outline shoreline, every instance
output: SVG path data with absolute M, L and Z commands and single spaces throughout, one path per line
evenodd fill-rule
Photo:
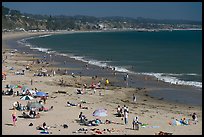
M 106 128 L 113 128 L 116 130 L 111 133 L 102 133 L 109 135 L 121 134 L 132 135 L 136 134 L 141 135 L 152 135 L 161 131 L 171 132 L 176 135 L 189 134 L 202 134 L 202 106 L 196 106 L 167 102 L 161 99 L 154 98 L 148 95 L 148 90 L 151 89 L 145 86 L 148 85 L 148 81 L 144 82 L 144 87 L 134 88 L 126 88 L 114 85 L 107 88 L 109 89 L 101 89 L 103 96 L 99 96 L 98 93 L 101 90 L 96 90 L 96 94 L 92 94 L 93 90 L 87 90 L 88 94 L 80 95 L 75 94 L 77 89 L 85 82 L 89 85 L 93 80 L 91 76 L 82 75 L 82 78 L 77 75 L 75 79 L 70 74 L 74 69 L 68 70 L 68 75 L 62 75 L 64 69 L 61 68 L 61 72 L 57 72 L 57 75 L 52 77 L 33 77 L 33 73 L 44 65 L 48 70 L 53 69 L 58 69 L 54 66 L 46 66 L 45 64 L 35 65 L 32 66 L 31 71 L 26 71 L 26 76 L 18 76 L 13 74 L 13 72 L 20 70 L 25 67 L 26 63 L 31 63 L 35 54 L 24 54 L 18 51 L 12 56 L 9 55 L 9 51 L 5 50 L 12 45 L 7 46 L 4 44 L 10 44 L 10 42 L 5 42 L 5 37 L 2 37 L 4 42 L 2 49 L 6 51 L 2 56 L 8 55 L 8 59 L 3 62 L 3 67 L 8 66 L 7 68 L 8 77 L 6 81 L 2 81 L 2 89 L 7 84 L 23 84 L 27 85 L 31 88 L 37 87 L 38 89 L 49 93 L 50 96 L 47 101 L 46 107 L 53 105 L 55 110 L 48 112 L 43 112 L 40 118 L 32 120 L 19 118 L 16 127 L 8 126 L 12 122 L 10 117 L 11 111 L 10 109 L 14 101 L 19 100 L 19 96 L 2 96 L 3 101 L 2 102 L 2 133 L 6 135 L 11 134 L 30 134 L 28 135 L 37 134 L 41 134 L 34 128 L 44 121 L 50 126 L 55 127 L 48 130 L 53 134 L 60 135 L 72 134 L 74 135 L 79 134 L 84 134 L 86 133 L 75 133 L 73 132 L 82 127 L 90 129 L 95 128 L 103 129 Z M 79 111 L 83 111 L 87 116 L 89 120 L 94 118 L 91 114 L 96 108 L 105 107 L 108 111 L 108 117 L 101 118 L 102 120 L 109 119 L 121 123 L 125 123 L 121 119 L 114 116 L 117 105 L 128 105 L 130 113 L 128 125 L 118 124 L 108 124 L 92 127 L 81 126 L 74 120 L 78 118 Z M 172 126 L 168 125 L 168 121 L 171 121 L 172 117 L 178 117 L 182 116 L 190 118 L 190 114 L 194 112 L 198 114 L 199 121 L 197 125 L 181 126 Z M 146 123 L 152 126 L 159 126 L 159 128 L 143 128 L 141 127 L 139 131 L 132 130 L 132 119 L 135 115 L 139 115 L 141 122 Z M 85 100 L 90 103 L 82 105 L 89 106 L 89 110 L 82 110 L 76 107 L 66 107 L 65 105 L 68 100 L 72 102 L 78 102 L 81 100 Z M 62 78 L 68 83 L 64 86 L 60 86 L 58 80 Z M 132 96 L 133 92 L 138 97 L 136 105 L 132 100 Z M 67 123 L 69 127 L 67 129 L 63 129 L 61 125 Z M 12 71 L 8 70 L 9 66 L 13 66 L 16 70 Z M 89 72 L 98 69 L 90 66 Z M 30 85 L 30 81 L 31 77 L 34 81 L 33 85 Z M 66 94 L 61 93 L 57 93 L 57 91 L 66 91 Z M 34 127 L 28 127 L 29 123 L 33 123 Z M 99 76 L 96 80 L 97 81 L 103 78 Z M 97 133 L 88 132 L 87 134 L 95 134 Z M 143 79 L 144 78 L 138 78 L 138 82 Z M 17 112 L 18 117 L 22 112 Z M 16 39 L 14 35 L 11 39 Z M 112 79 L 117 81 L 118 78 Z M 21 101 L 24 105 L 26 102 Z M 112 72 L 108 72 L 111 76 Z M 82 66 L 85 64 L 78 64 Z M 70 113 L 75 115 L 69 115 Z
M 161 81 L 158 82 L 158 81 L 155 77 L 147 75 L 134 74 L 130 74 L 128 75 L 132 78 L 129 81 L 129 86 L 127 87 L 138 88 L 147 88 L 149 92 L 149 95 L 156 98 L 162 98 L 167 101 L 169 101 L 173 103 L 176 102 L 184 104 L 195 105 L 201 106 L 202 104 L 202 89 L 186 85 L 176 85 Z M 106 79 L 104 78 L 108 77 L 108 79 L 112 79 L 112 82 L 116 80 L 118 82 L 114 82 L 115 86 L 120 87 L 126 87 L 126 85 L 123 80 L 123 78 L 126 73 L 124 72 L 117 72 L 117 76 L 113 76 L 114 71 L 107 67 L 102 69 L 101 67 L 95 65 L 89 64 L 89 70 L 85 70 L 87 69 L 85 67 L 87 63 L 79 60 L 76 60 L 67 56 L 57 55 L 54 53 L 48 53 L 39 51 L 36 49 L 30 49 L 30 47 L 21 46 L 23 51 L 25 48 L 26 50 L 21 52 L 25 52 L 37 55 L 37 57 L 42 58 L 45 56 L 50 57 L 48 56 L 52 55 L 53 61 L 48 63 L 55 63 L 54 67 L 57 67 L 62 68 L 60 73 L 63 74 L 63 70 L 65 71 L 67 69 L 69 74 L 73 73 L 77 75 L 90 76 L 98 76 L 103 78 L 101 79 Z M 83 33 L 89 33 L 89 31 L 81 31 L 77 32 L 64 32 L 34 33 L 29 33 L 30 35 L 31 36 L 21 37 L 25 34 L 20 32 L 21 36 L 11 43 L 13 46 L 17 39 L 20 40 L 26 38 L 32 37 L 41 36 L 52 34 L 57 34 L 55 35 L 62 34 Z M 198 100 L 194 98 L 194 101 L 191 101 L 191 96 L 186 96 L 193 93 L 192 92 L 193 90 L 197 91 L 197 94 L 195 98 L 199 98 Z M 180 92 L 179 96 L 183 96 L 181 92 L 186 92 L 187 94 L 182 98 L 178 97 L 174 98 L 174 97 L 176 93 L 172 93 L 175 92 Z M 168 95 L 164 95 L 163 91 L 166 91 Z M 64 64 L 63 60 L 67 62 L 69 63 Z M 167 92 L 171 90 L 170 94 Z M 68 66 L 66 65 L 69 64 Z M 153 93 L 155 92 L 156 94 Z

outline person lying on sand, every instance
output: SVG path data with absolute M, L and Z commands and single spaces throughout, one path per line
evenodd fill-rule
M 88 120 L 90 121 L 86 121 L 84 124 L 84 125 L 89 126 L 98 126 L 100 123 L 98 121 L 94 120 Z
M 68 100 L 67 102 L 67 106 L 78 106 L 78 104 L 70 103 Z
M 84 94 L 84 90 L 83 89 L 81 90 L 82 89 L 77 89 L 77 94 Z
M 43 111 L 46 112 L 52 110 L 53 110 L 53 106 L 49 107 L 51 108 L 45 108 L 43 105 L 40 109 L 39 107 L 39 111 Z
M 106 119 L 105 122 L 105 124 L 122 124 L 117 122 L 116 122 Z
M 80 123 L 85 123 L 87 120 L 85 115 L 83 115 L 83 111 L 82 113 L 81 111 L 79 115 Z
M 80 103 L 79 105 L 80 109 L 88 109 L 88 107 L 80 105 L 82 104 Z
M 29 115 L 31 118 L 35 118 L 36 114 L 36 111 L 32 108 L 29 113 Z
M 46 131 L 51 127 L 47 126 L 47 125 L 44 121 L 43 124 L 36 127 L 37 130 L 42 130 Z
M 40 113 L 39 112 L 34 116 L 36 117 L 34 117 L 30 115 L 25 112 L 22 112 L 23 119 L 24 118 L 40 118 Z

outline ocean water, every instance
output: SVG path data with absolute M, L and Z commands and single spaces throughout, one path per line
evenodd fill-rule
M 30 47 L 32 49 L 36 49 L 43 52 L 59 54 L 63 56 L 67 56 L 90 64 L 95 65 L 102 67 L 108 67 L 115 68 L 116 71 L 124 72 L 134 74 L 149 75 L 153 76 L 162 81 L 174 84 L 194 86 L 195 87 L 202 88 L 202 31 L 175 31 L 145 32 L 140 32 L 130 31 L 128 32 L 102 32 L 80 33 L 63 34 L 53 35 L 46 35 L 37 37 L 33 37 L 20 40 L 19 43 L 23 44 Z

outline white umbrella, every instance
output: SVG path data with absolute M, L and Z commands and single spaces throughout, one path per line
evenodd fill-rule
M 107 110 L 105 109 L 98 109 L 93 112 L 93 116 L 99 117 L 103 117 L 107 116 Z

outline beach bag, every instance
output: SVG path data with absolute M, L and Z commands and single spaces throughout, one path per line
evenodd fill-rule
M 33 126 L 33 123 L 30 123 L 29 126 Z
M 63 125 L 64 128 L 68 128 L 68 125 L 66 124 Z
M 135 123 L 135 129 L 138 130 L 139 130 L 139 124 L 137 123 Z

